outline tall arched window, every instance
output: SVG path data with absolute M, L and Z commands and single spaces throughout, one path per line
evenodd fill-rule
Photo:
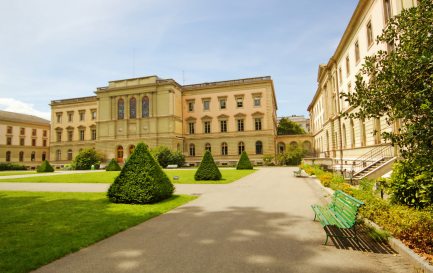
M 130 100 L 129 115 L 130 119 L 135 119 L 136 117 L 136 109 L 137 109 L 136 105 L 137 105 L 135 97 L 132 97 Z
M 32 151 L 31 156 L 31 161 L 35 161 L 36 157 L 36 155 L 35 151 Z
M 375 138 L 375 144 L 380 144 L 381 142 L 381 123 L 380 118 L 376 118 L 374 121 L 374 133 L 373 131 Z
M 239 155 L 243 153 L 242 152 L 246 149 L 245 148 L 244 142 L 239 142 L 238 145 L 238 153 Z
M 189 155 L 191 156 L 195 156 L 195 145 L 194 144 L 190 144 L 189 147 Z
M 263 145 L 261 141 L 257 141 L 255 145 L 256 149 L 256 154 L 263 154 Z
M 329 151 L 330 150 L 329 137 L 329 133 L 330 132 L 326 131 L 326 151 Z
M 365 119 L 361 119 L 360 121 L 361 133 L 361 145 L 362 147 L 366 146 L 366 132 Z
M 67 152 L 67 158 L 68 160 L 72 160 L 73 156 L 72 150 L 70 148 Z
M 292 141 L 290 144 L 290 149 L 296 149 L 298 147 L 298 143 L 296 141 Z
M 350 119 L 351 139 L 351 147 L 354 148 L 355 146 L 355 132 L 354 123 L 352 119 Z
M 8 151 L 6 153 L 6 162 L 10 162 L 11 160 L 11 153 L 12 152 Z
M 146 96 L 144 96 L 142 100 L 142 117 L 149 117 L 149 98 Z
M 226 142 L 223 142 L 221 145 L 221 155 L 228 155 L 228 147 Z
M 131 154 L 133 153 L 135 149 L 135 145 L 130 145 L 129 148 L 129 155 L 133 155 Z
M 211 144 L 210 143 L 206 143 L 205 146 L 205 150 L 211 152 Z
M 281 142 L 279 142 L 277 146 L 278 146 L 278 153 L 281 154 L 285 152 L 286 148 L 286 147 L 285 143 Z
M 123 147 L 119 145 L 117 148 L 117 161 L 119 162 L 123 162 Z
M 42 161 L 46 160 L 46 152 L 43 152 L 42 155 Z
M 343 124 L 342 128 L 343 144 L 343 148 L 347 148 L 347 144 L 346 129 L 345 124 Z
M 123 99 L 119 99 L 118 102 L 118 119 L 124 119 L 124 101 Z
M 56 160 L 59 161 L 61 160 L 61 150 L 59 149 L 57 150 L 56 151 Z
M 24 153 L 25 152 L 21 151 L 19 153 L 19 161 L 22 162 L 24 161 Z
M 312 150 L 312 143 L 309 141 L 304 141 L 303 144 L 303 149 L 309 152 Z

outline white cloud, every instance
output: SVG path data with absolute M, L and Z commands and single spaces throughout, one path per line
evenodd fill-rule
M 40 117 L 45 119 L 50 120 L 50 112 L 45 112 L 39 111 L 35 109 L 33 104 L 26 103 L 12 98 L 1 98 L 0 96 L 0 109 L 6 111 L 15 112 L 19 113 L 32 115 Z

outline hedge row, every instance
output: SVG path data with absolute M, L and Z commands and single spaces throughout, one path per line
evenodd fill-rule
M 0 171 L 15 170 L 26 170 L 26 167 L 23 165 L 21 165 L 13 163 L 0 163 Z

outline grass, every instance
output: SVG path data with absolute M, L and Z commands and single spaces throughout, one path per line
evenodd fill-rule
M 36 174 L 36 172 L 34 171 L 0 171 L 0 176 L 4 176 L 19 175 Z
M 7 179 L 0 179 L 0 182 L 14 182 L 55 183 L 112 183 L 120 172 L 90 172 L 88 173 L 79 173 L 65 174 L 50 176 L 39 176 L 23 178 Z M 164 170 L 167 174 L 173 183 L 182 184 L 224 184 L 231 183 L 245 176 L 255 172 L 255 170 L 246 170 L 224 169 L 220 169 L 224 180 L 216 181 L 195 181 L 194 176 L 196 169 L 180 170 L 170 170 Z M 178 177 L 178 181 L 173 179 L 174 175 Z
M 69 253 L 74 252 L 82 248 L 172 209 L 196 198 L 192 196 L 178 195 L 156 204 L 147 205 L 110 204 L 104 193 L 55 193 L 33 192 L 0 192 L 0 272 L 10 272 L 14 273 L 27 272 L 48 263 Z

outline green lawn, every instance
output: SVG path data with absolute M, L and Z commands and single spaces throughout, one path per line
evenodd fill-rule
M 112 183 L 119 173 L 120 172 L 90 172 L 88 173 L 65 174 L 52 176 L 40 176 L 24 178 L 6 179 L 0 179 L 0 182 L 32 182 L 39 183 L 43 182 L 54 183 Z M 170 170 L 164 170 L 172 181 L 173 183 L 184 184 L 225 184 L 233 182 L 241 178 L 254 172 L 256 170 L 246 170 L 224 169 L 220 169 L 224 180 L 216 181 L 195 181 L 194 176 L 196 169 L 188 170 Z M 178 176 L 179 180 L 173 180 L 173 176 Z
M 157 204 L 147 205 L 110 204 L 104 193 L 54 193 L 32 192 L 0 192 L 0 272 L 28 272 L 67 254 L 78 250 L 82 248 L 172 209 L 196 198 L 197 197 L 182 195 L 173 197 Z
M 0 176 L 4 176 L 17 175 L 23 175 L 32 174 L 36 174 L 36 171 L 0 171 Z

